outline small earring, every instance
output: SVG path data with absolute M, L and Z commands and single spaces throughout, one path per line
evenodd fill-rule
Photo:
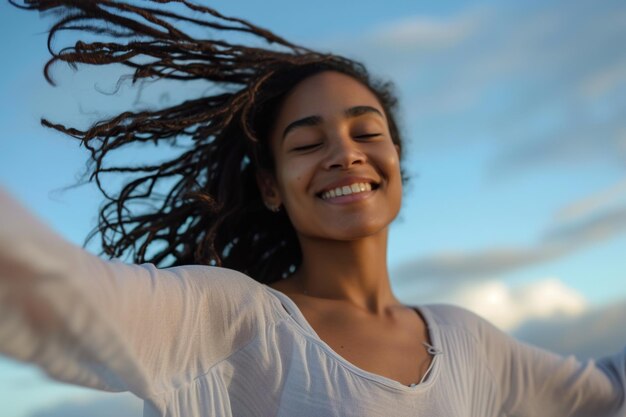
M 270 204 L 266 202 L 265 204 L 268 209 L 274 213 L 275 213 L 279 212 L 280 208 L 280 204 L 275 206 Z

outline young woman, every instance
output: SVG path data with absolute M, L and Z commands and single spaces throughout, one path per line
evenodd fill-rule
M 188 17 L 155 4 L 140 7 L 111 1 L 53 1 L 26 2 L 25 8 L 65 12 L 50 33 L 76 29 L 127 41 L 81 42 L 55 53 L 52 61 L 99 64 L 122 63 L 134 69 L 134 78 L 205 79 L 226 87 L 218 93 L 158 111 L 125 112 L 83 131 L 43 122 L 80 139 L 92 152 L 95 179 L 112 170 L 132 175 L 119 194 L 102 207 L 99 227 L 105 252 L 111 258 L 131 251 L 138 266 L 103 260 L 62 240 L 4 194 L 0 196 L 0 353 L 39 364 L 53 378 L 98 389 L 131 392 L 145 400 L 144 416 L 625 416 L 626 358 L 623 354 L 594 363 L 565 358 L 519 343 L 468 311 L 449 306 L 406 307 L 392 294 L 386 262 L 388 227 L 400 210 L 403 177 L 400 165 L 402 142 L 394 117 L 395 101 L 387 85 L 373 81 L 357 62 L 300 48 L 244 21 L 224 17 L 211 9 L 181 2 L 186 7 L 217 20 Z M 138 142 L 175 142 L 182 136 L 192 137 L 194 144 L 176 158 L 155 166 L 105 167 L 113 151 Z M 272 50 L 197 39 L 180 30 L 184 24 L 254 34 L 279 45 Z M 134 202 L 150 202 L 154 210 L 138 210 Z

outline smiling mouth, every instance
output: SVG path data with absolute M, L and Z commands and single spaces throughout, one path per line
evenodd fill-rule
M 321 199 L 326 200 L 337 197 L 345 196 L 350 195 L 357 194 L 374 190 L 378 189 L 378 184 L 372 184 L 365 182 L 360 182 L 358 183 L 354 183 L 350 185 L 343 186 L 328 190 L 318 194 Z

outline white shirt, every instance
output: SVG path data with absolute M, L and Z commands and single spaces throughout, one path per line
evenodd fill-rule
M 321 340 L 289 297 L 236 271 L 206 266 L 185 266 L 159 270 L 151 264 L 135 265 L 103 260 L 61 239 L 0 190 L 0 352 L 17 359 L 37 363 L 54 379 L 110 391 L 130 391 L 145 400 L 144 417 L 257 416 L 386 416 L 472 417 L 521 416 L 625 416 L 626 353 L 584 364 L 572 357 L 563 358 L 514 340 L 477 316 L 457 307 L 441 305 L 423 306 L 418 309 L 427 324 L 435 356 L 425 381 L 412 387 L 359 368 L 348 362 Z

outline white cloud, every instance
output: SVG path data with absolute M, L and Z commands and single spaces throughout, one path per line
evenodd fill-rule
M 625 152 L 617 153 L 622 136 L 617 133 L 626 126 L 623 109 L 626 104 L 622 92 L 626 87 L 626 49 L 619 47 L 626 36 L 625 5 L 606 4 L 589 7 L 588 3 L 575 1 L 539 4 L 527 7 L 498 4 L 488 8 L 468 8 L 462 13 L 443 18 L 431 16 L 415 16 L 392 22 L 373 31 L 370 36 L 327 42 L 331 48 L 362 60 L 377 72 L 392 77 L 402 87 L 401 96 L 406 120 L 420 130 L 419 145 L 422 151 L 429 146 L 442 148 L 460 144 L 467 146 L 468 140 L 485 141 L 500 149 L 495 153 L 491 178 L 501 178 L 503 173 L 521 172 L 540 165 L 553 168 L 556 162 L 565 165 L 586 163 L 623 164 Z
M 613 185 L 597 192 L 580 200 L 573 202 L 560 210 L 555 215 L 555 220 L 560 222 L 567 221 L 571 221 L 589 215 L 613 205 L 617 203 L 622 204 L 626 207 L 626 177 L 624 179 Z
M 563 257 L 602 241 L 621 235 L 626 231 L 626 204 L 615 205 L 613 198 L 617 190 L 621 190 L 622 184 L 614 188 L 585 200 L 574 203 L 559 211 L 555 217 L 555 221 L 544 233 L 534 246 L 526 247 L 518 246 L 494 247 L 472 252 L 449 251 L 436 253 L 424 258 L 404 263 L 395 268 L 392 274 L 395 283 L 400 286 L 424 286 L 426 281 L 430 281 L 429 290 L 432 294 L 445 293 L 460 282 L 469 278 L 475 281 L 484 281 L 499 275 Z
M 518 286 L 512 286 L 498 280 L 493 280 L 461 286 L 454 291 L 429 296 L 428 302 L 442 302 L 462 306 L 480 315 L 504 330 L 510 331 L 527 321 L 538 319 L 547 319 L 557 317 L 574 317 L 586 311 L 588 304 L 584 297 L 577 291 L 567 286 L 560 280 L 556 278 L 547 278 Z M 414 304 L 418 304 L 424 301 L 420 299 L 410 301 Z
M 615 207 L 608 207 L 601 210 L 597 210 L 583 217 L 570 222 L 564 222 L 556 225 L 545 233 L 543 240 L 544 244 L 548 246 L 563 244 L 569 244 L 572 250 L 606 240 L 621 234 L 626 230 L 626 205 Z
M 553 259 L 563 255 L 571 249 L 565 244 L 553 245 L 539 245 L 535 247 L 494 247 L 474 252 L 456 252 L 450 251 L 434 254 L 426 258 L 416 260 L 402 265 L 395 270 L 393 276 L 400 282 L 424 278 L 441 278 L 451 280 L 464 279 L 470 277 L 484 279 L 499 273 L 524 267 Z
M 515 328 L 525 321 L 533 319 L 543 319 L 561 315 L 574 316 L 582 313 L 586 308 L 587 304 L 583 296 L 576 291 L 568 287 L 555 277 L 531 283 L 520 287 L 510 287 L 499 281 L 491 281 L 480 284 L 461 293 L 456 296 L 458 303 L 486 318 L 501 328 L 510 330 Z
M 435 18 L 431 16 L 412 16 L 386 24 L 375 30 L 371 36 L 371 41 L 380 46 L 385 46 L 393 48 L 416 47 L 433 49 L 450 46 L 465 41 L 478 31 L 488 14 L 482 10 L 472 10 L 449 18 Z

